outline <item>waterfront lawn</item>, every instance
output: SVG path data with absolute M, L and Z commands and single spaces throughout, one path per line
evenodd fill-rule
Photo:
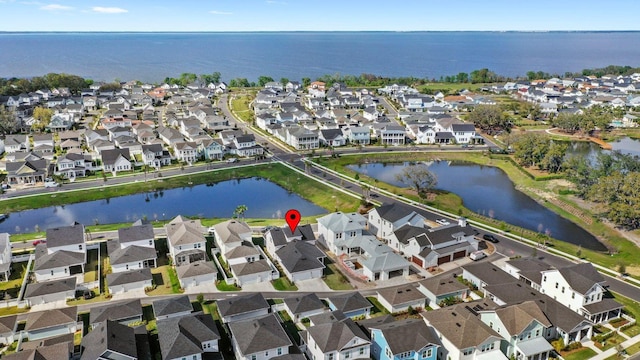
M 345 277 L 338 268 L 338 266 L 327 258 L 326 260 L 326 267 L 324 271 L 324 280 L 327 285 L 333 290 L 352 290 L 353 288 Z
M 456 94 L 465 89 L 470 91 L 474 91 L 479 89 L 485 84 L 465 83 L 442 83 L 434 83 L 418 86 L 418 90 L 422 93 L 427 93 L 436 94 L 440 92 L 444 93 L 445 95 L 450 94 Z
M 232 98 L 231 103 L 231 108 L 234 113 L 243 121 L 247 123 L 252 124 L 254 117 L 253 111 L 250 107 L 250 104 L 253 99 L 253 97 L 249 95 L 241 95 L 236 97 Z

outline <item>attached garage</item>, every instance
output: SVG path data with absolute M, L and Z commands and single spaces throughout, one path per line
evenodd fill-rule
M 417 265 L 422 268 L 424 267 L 424 261 L 420 258 L 414 255 L 411 258 L 411 262 Z
M 437 263 L 439 265 L 450 262 L 451 261 L 451 257 L 450 255 L 446 255 L 438 258 Z
M 462 258 L 464 258 L 467 254 L 466 250 L 460 250 L 462 251 L 457 251 L 453 253 L 453 258 L 454 260 Z

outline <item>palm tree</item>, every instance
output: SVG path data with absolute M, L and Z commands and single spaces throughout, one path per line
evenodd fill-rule
M 237 218 L 242 217 L 242 219 L 244 219 L 244 215 L 247 210 L 248 212 L 248 207 L 245 205 L 238 205 L 234 211 L 234 217 Z

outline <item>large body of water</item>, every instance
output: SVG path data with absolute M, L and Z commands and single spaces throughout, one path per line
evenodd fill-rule
M 442 161 L 430 163 L 429 168 L 436 176 L 438 180 L 436 188 L 454 193 L 461 197 L 466 208 L 479 214 L 501 220 L 530 230 L 548 234 L 554 238 L 591 249 L 603 251 L 607 249 L 594 236 L 572 222 L 552 212 L 523 193 L 515 189 L 514 185 L 505 173 L 498 168 L 466 163 L 452 163 Z M 384 182 L 402 187 L 406 186 L 395 178 L 409 164 L 391 164 L 371 163 L 373 164 L 355 165 L 348 166 L 352 169 Z
M 247 205 L 248 211 L 243 215 L 248 218 L 283 218 L 286 211 L 292 208 L 299 210 L 302 216 L 326 214 L 326 210 L 271 182 L 260 178 L 246 179 L 225 181 L 211 185 L 199 185 L 162 191 L 161 192 L 138 194 L 94 201 L 24 211 L 13 213 L 0 224 L 0 232 L 16 233 L 31 232 L 35 230 L 36 226 L 42 230 L 49 228 L 70 225 L 75 221 L 86 225 L 133 222 L 142 218 L 150 220 L 168 220 L 178 215 L 189 216 L 231 218 L 237 205 Z
M 614 64 L 637 66 L 640 58 L 640 34 L 636 32 L 283 32 L 279 33 L 0 33 L 0 77 L 24 77 L 41 75 L 52 72 L 74 74 L 97 80 L 111 81 L 115 79 L 160 82 L 167 76 L 175 77 L 184 72 L 203 74 L 218 71 L 226 81 L 240 76 L 255 82 L 260 75 L 298 80 L 304 77 L 312 78 L 328 74 L 358 75 L 364 73 L 386 76 L 411 76 L 423 78 L 433 78 L 486 68 L 505 76 L 523 76 L 530 70 L 561 74 Z

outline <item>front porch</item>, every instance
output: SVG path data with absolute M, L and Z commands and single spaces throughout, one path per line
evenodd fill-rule
M 617 302 L 613 299 L 608 298 L 604 298 L 599 302 L 583 306 L 583 312 L 584 316 L 596 324 L 605 323 L 612 319 L 618 318 L 622 316 L 622 311 L 623 305 Z
M 515 346 L 514 353 L 516 360 L 547 360 L 553 349 L 549 342 L 542 337 L 532 339 L 518 342 Z

